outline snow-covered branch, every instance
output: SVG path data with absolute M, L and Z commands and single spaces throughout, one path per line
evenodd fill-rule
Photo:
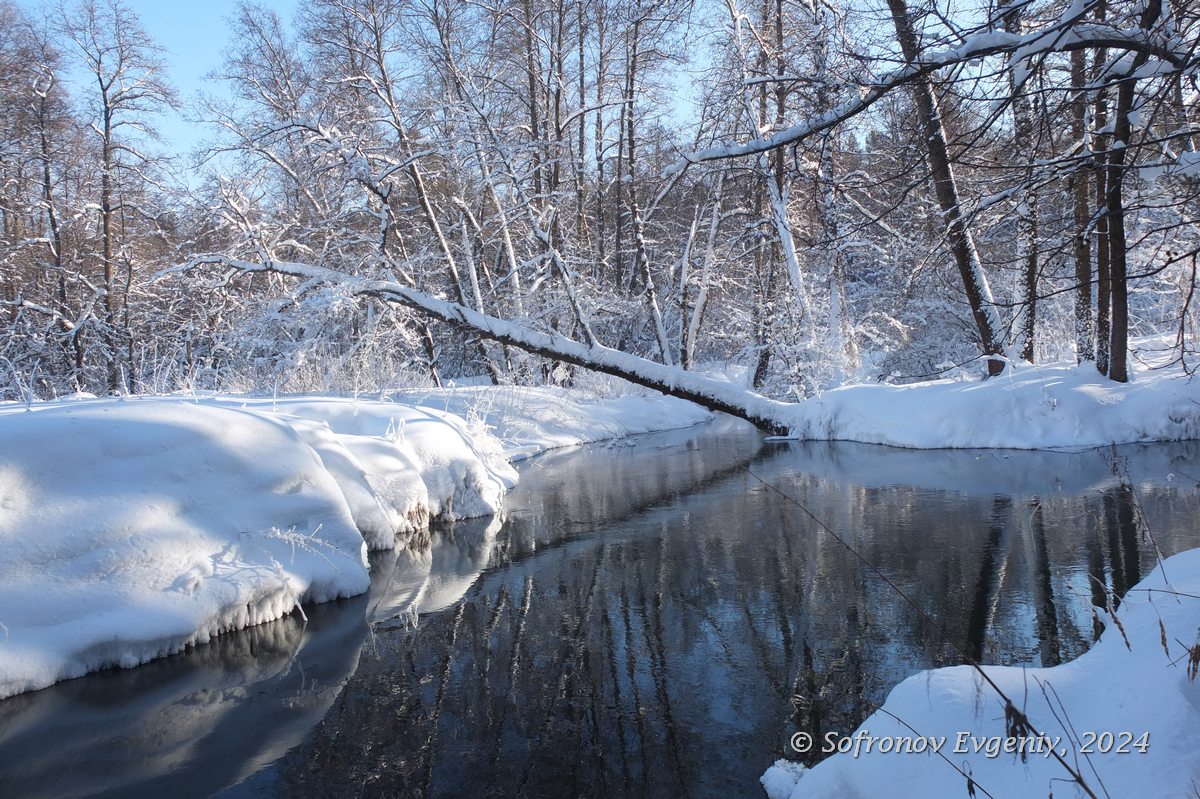
M 1139 28 L 1125 29 L 1098 23 L 1079 23 L 1073 14 L 1044 29 L 1019 34 L 997 29 L 988 29 L 968 37 L 959 46 L 928 54 L 861 86 L 858 97 L 841 104 L 825 113 L 767 136 L 743 142 L 717 145 L 687 154 L 667 171 L 672 174 L 692 164 L 758 154 L 795 144 L 834 127 L 866 111 L 896 89 L 923 79 L 940 70 L 1000 55 L 1007 55 L 1014 62 L 1052 53 L 1079 50 L 1112 50 L 1140 54 L 1156 59 L 1177 72 L 1191 71 L 1197 67 L 1197 55 L 1186 43 L 1160 33 Z
M 463 305 L 441 299 L 393 281 L 370 280 L 349 276 L 331 269 L 303 263 L 274 261 L 257 263 L 215 254 L 196 255 L 165 273 L 181 272 L 204 266 L 230 267 L 246 273 L 269 272 L 302 279 L 313 285 L 322 284 L 337 285 L 345 294 L 370 297 L 401 304 L 454 326 L 466 328 L 485 337 L 536 354 L 611 375 L 745 419 L 765 430 L 777 434 L 787 434 L 793 405 L 767 398 L 728 382 L 713 379 L 597 344 L 589 346 L 559 334 L 536 331 L 520 324 L 481 313 Z

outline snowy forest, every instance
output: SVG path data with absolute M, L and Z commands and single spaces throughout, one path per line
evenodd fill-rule
M 0 321 L 0 396 L 6 399 L 198 389 L 350 392 L 481 376 L 495 383 L 571 384 L 584 378 L 573 360 L 456 316 L 462 307 L 509 323 L 503 330 L 549 333 L 686 370 L 723 362 L 760 395 L 796 401 L 848 382 L 903 382 L 1000 368 L 1007 362 L 1087 361 L 1114 381 L 1128 380 L 1130 337 L 1162 334 L 1177 365 L 1193 368 L 1200 167 L 1196 73 L 1200 10 L 1183 0 L 966 3 L 917 2 L 515 0 L 498 4 L 433 0 L 312 0 L 287 20 L 266 5 L 243 4 L 229 21 L 231 46 L 213 57 L 212 91 L 186 99 L 174 91 L 159 48 L 120 0 L 33 9 L 0 1 Z M 155 133 L 165 111 L 179 112 L 204 131 L 204 147 L 182 154 Z
M 730 796 L 805 797 L 1196 796 L 1200 790 L 1200 246 L 1200 2 L 1174 0 L 214 0 L 0 0 L 0 796 Z

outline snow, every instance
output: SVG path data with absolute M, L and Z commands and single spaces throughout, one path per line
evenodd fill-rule
M 646 396 L 631 395 L 603 398 L 576 390 L 548 387 L 489 386 L 412 390 L 392 394 L 397 400 L 440 409 L 467 419 L 479 420 L 501 442 L 504 454 L 510 461 L 523 459 L 550 449 L 583 444 L 644 433 L 692 426 L 712 418 L 712 412 L 685 400 L 660 395 Z
M 1200 768 L 1191 754 L 1200 743 L 1200 688 L 1187 674 L 1188 655 L 1200 624 L 1200 549 L 1172 556 L 1128 594 L 1098 644 L 1077 660 L 1051 668 L 984 667 L 989 676 L 1048 738 L 1097 795 L 1185 796 L 1200 779 Z M 1010 365 L 999 378 L 936 381 L 905 386 L 861 385 L 836 389 L 795 407 L 794 438 L 824 440 L 850 440 L 909 448 L 1084 448 L 1120 443 L 1200 438 L 1200 382 L 1161 363 L 1161 341 L 1138 341 L 1132 382 L 1118 385 L 1099 376 L 1091 364 Z M 1062 762 L 1035 752 L 1023 763 L 1016 754 L 987 754 L 1006 743 L 1004 703 L 970 666 L 918 672 L 894 688 L 883 707 L 854 731 L 837 731 L 863 742 L 845 753 L 834 753 L 811 769 L 782 759 L 762 774 L 762 785 L 769 799 L 968 795 L 967 772 L 978 796 L 1081 796 Z M 1000 468 L 993 481 L 964 482 L 951 473 L 924 473 L 903 450 L 886 449 L 872 462 L 870 474 L 855 476 L 869 484 L 890 484 L 898 473 L 970 492 L 1002 491 L 1014 479 L 1024 487 L 1058 485 L 1056 464 L 1031 462 L 1028 469 Z M 878 752 L 878 743 L 915 740 L 945 740 L 943 755 Z M 1126 752 L 1081 751 L 1103 732 L 1126 744 Z M 836 460 L 818 448 L 808 453 L 814 473 L 837 472 Z M 1099 485 L 1114 478 L 1099 467 L 1078 477 Z M 994 451 L 980 454 L 986 461 L 1011 457 Z M 1148 740 L 1144 753 L 1131 744 Z M 974 751 L 973 738 L 982 742 L 983 751 Z M 867 740 L 875 742 L 875 751 L 864 751 Z
M 400 401 L 312 396 L 267 398 L 216 395 L 101 399 L 80 396 L 54 402 L 0 405 L 0 699 L 111 666 L 131 667 L 208 641 L 219 633 L 278 619 L 302 605 L 363 593 L 370 585 L 366 551 L 400 549 L 388 563 L 389 606 L 371 610 L 373 619 L 430 612 L 458 601 L 487 563 L 505 493 L 517 480 L 509 461 L 554 447 L 694 424 L 712 415 L 688 402 L 659 396 L 601 399 L 563 390 L 476 387 L 406 395 Z M 409 537 L 435 519 L 450 521 L 484 517 L 454 528 L 455 539 L 420 551 L 403 548 Z
M 1200 626 L 1200 549 L 1174 555 L 1128 593 L 1116 614 L 1121 626 L 1110 622 L 1097 645 L 1078 659 L 1052 668 L 983 667 L 990 678 L 1022 709 L 1036 730 L 1056 742 L 1055 748 L 1098 796 L 1190 796 L 1200 779 L 1200 765 L 1194 755 L 1200 745 L 1200 686 L 1188 673 L 1189 650 Z M 858 750 L 834 754 L 810 769 L 779 760 L 761 778 L 770 799 L 802 799 L 904 796 L 967 796 L 967 781 L 955 767 L 973 775 L 978 796 L 1083 796 L 1061 763 L 1043 753 L 1031 753 L 1024 762 L 1015 754 L 987 754 L 1006 740 L 1004 703 L 970 666 L 958 666 L 917 673 L 895 687 L 882 707 L 849 736 L 881 739 L 947 738 L 941 751 L 950 762 L 936 755 Z M 971 737 L 987 743 L 976 753 Z
M 955 47 L 921 53 L 920 59 L 877 76 L 864 75 L 858 79 L 858 96 L 826 112 L 774 133 L 739 143 L 724 143 L 685 154 L 682 159 L 665 170 L 664 176 L 674 176 L 694 163 L 753 155 L 796 144 L 866 111 L 898 86 L 939 70 L 1007 52 L 1010 62 L 1021 62 L 1088 43 L 1127 47 L 1133 52 L 1157 49 L 1157 55 L 1176 68 L 1188 62 L 1190 55 L 1181 42 L 1138 28 L 1121 29 L 1100 23 L 1082 23 L 1074 10 L 1069 10 L 1046 26 L 1020 34 L 1012 33 L 986 26 L 967 36 Z
M 858 385 L 832 390 L 813 400 L 796 404 L 765 397 L 735 383 L 656 362 L 598 344 L 584 344 L 561 335 L 532 330 L 519 323 L 486 315 L 393 282 L 358 279 L 320 266 L 289 262 L 254 263 L 219 255 L 198 256 L 177 269 L 184 270 L 207 264 L 221 264 L 247 273 L 266 271 L 337 286 L 348 295 L 379 297 L 406 305 L 445 321 L 481 332 L 485 337 L 556 358 L 740 416 L 765 429 L 802 439 L 847 440 L 917 448 L 1032 448 L 1093 447 L 1107 444 L 1200 438 L 1200 428 L 1193 410 L 1200 399 L 1199 387 L 1177 369 L 1150 370 L 1136 363 L 1142 353 L 1134 351 L 1133 381 L 1127 385 L 1114 384 L 1098 375 L 1091 366 L 1010 364 L 1003 375 L 987 381 L 945 380 L 910 386 Z
M 531 329 L 521 323 L 484 314 L 462 305 L 446 301 L 394 281 L 365 280 L 324 267 L 296 262 L 271 261 L 267 263 L 256 263 L 219 254 L 206 254 L 197 256 L 165 273 L 188 271 L 197 267 L 220 265 L 246 273 L 269 272 L 303 279 L 314 285 L 324 284 L 337 287 L 348 296 L 369 296 L 399 303 L 456 326 L 465 326 L 480 332 L 487 338 L 601 372 L 617 375 L 629 381 L 738 415 L 766 428 L 783 429 L 780 421 L 791 409 L 787 403 L 749 392 L 742 387 L 646 359 L 596 343 L 585 326 L 584 332 L 590 343 L 584 344 L 557 333 L 547 333 Z
M 200 402 L 273 414 L 290 422 L 292 416 L 302 420 L 302 430 L 316 427 L 327 448 L 336 450 L 330 464 L 337 474 L 346 475 L 358 500 L 351 505 L 356 519 L 363 518 L 367 526 L 360 525 L 372 549 L 391 549 L 394 533 L 409 533 L 424 527 L 432 517 L 452 520 L 493 514 L 501 510 L 503 493 L 516 484 L 516 473 L 507 462 L 497 442 L 483 430 L 469 430 L 465 422 L 453 414 L 396 402 L 322 397 L 250 398 L 204 397 Z M 366 495 L 360 490 L 365 480 Z
M 517 480 L 510 462 L 552 448 L 695 424 L 712 414 L 686 401 L 657 395 L 602 398 L 567 389 L 466 386 L 398 392 L 387 398 L 187 396 L 103 399 L 80 397 L 45 403 L 0 405 L 0 698 L 111 666 L 133 666 L 211 639 L 222 632 L 277 619 L 303 604 L 363 593 L 370 585 L 365 551 L 401 548 L 389 563 L 390 602 L 371 613 L 376 618 L 423 613 L 456 602 L 486 565 L 505 493 Z M 1138 367 L 1130 384 L 1110 384 L 1087 366 L 1013 366 L 991 380 L 945 380 L 909 386 L 860 385 L 835 390 L 798 405 L 772 404 L 772 416 L 786 411 L 797 438 L 846 439 L 908 447 L 1046 448 L 1199 437 L 1200 385 L 1175 371 Z M 403 550 L 408 537 L 435 519 L 459 520 L 477 517 L 482 521 L 462 528 L 456 543 L 423 552 Z M 878 461 L 880 473 L 908 468 L 894 449 Z M 695 376 L 719 394 L 742 390 L 735 382 Z M 814 449 L 815 469 L 827 460 Z
M 335 479 L 293 427 L 264 415 L 169 402 L 116 402 L 94 401 L 0 415 L 0 699 L 109 666 L 130 667 L 210 639 L 219 633 L 275 619 L 301 605 L 360 593 L 368 587 L 365 546 Z
M 296 615 L 215 640 L 184 657 L 163 659 L 133 669 L 105 673 L 101 679 L 69 681 L 47 691 L 5 702 L 0 730 L 0 792 L 6 797 L 69 799 L 76 797 L 195 797 L 220 795 L 224 787 L 241 783 L 301 743 L 342 692 L 348 679 L 355 673 L 369 628 L 361 622 L 367 596 L 309 608 L 306 619 Z
M 1001 376 L 985 380 L 941 380 L 904 386 L 856 385 L 832 390 L 796 406 L 791 437 L 815 440 L 848 440 L 910 448 L 1007 448 L 1011 449 L 1084 448 L 1119 443 L 1200 439 L 1200 383 L 1175 369 L 1154 370 L 1135 367 L 1130 383 L 1116 384 L 1097 374 L 1093 365 L 1052 365 L 1010 365 Z
M 1152 179 L 1167 176 L 1181 178 L 1194 178 L 1200 176 L 1200 152 L 1188 150 L 1180 153 L 1173 162 L 1151 164 L 1139 167 L 1140 174 L 1147 179 Z

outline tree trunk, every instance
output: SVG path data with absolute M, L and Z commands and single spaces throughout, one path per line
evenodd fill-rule
M 107 350 L 106 355 L 108 366 L 108 391 L 115 394 L 120 388 L 120 370 L 117 355 L 115 300 L 115 290 L 113 230 L 112 173 L 113 166 L 111 130 L 111 110 L 108 106 L 107 94 L 102 87 L 103 109 L 103 127 L 101 147 L 101 186 L 100 195 L 101 251 L 103 285 L 105 293 L 104 302 L 104 328 L 103 337 Z
M 586 32 L 583 0 L 576 0 L 578 88 L 578 106 L 581 110 L 578 121 L 577 138 L 577 151 L 573 160 L 576 189 L 576 229 L 575 233 L 579 248 L 585 247 L 587 230 L 585 215 L 586 206 L 585 171 L 584 167 L 585 157 L 586 114 L 581 111 L 587 106 L 586 87 L 586 67 L 585 58 Z
M 1110 366 L 1110 321 L 1111 299 L 1109 229 L 1106 207 L 1107 201 L 1107 175 L 1105 154 L 1107 134 L 1102 132 L 1107 129 L 1108 105 L 1106 92 L 1101 88 L 1096 94 L 1093 118 L 1096 133 L 1093 144 L 1094 155 L 1093 164 L 1095 179 L 1095 201 L 1097 208 L 1096 231 L 1096 269 L 1097 291 L 1096 314 L 1096 366 L 1099 374 L 1108 375 Z M 1098 82 L 1107 62 L 1107 51 L 1102 48 L 1096 51 L 1092 73 L 1092 82 Z M 1107 4 L 1102 0 L 1097 4 L 1097 21 L 1104 22 Z
M 551 359 L 616 376 L 640 385 L 745 419 L 769 433 L 784 435 L 790 430 L 793 408 L 791 404 L 770 399 L 725 381 L 709 378 L 596 344 L 588 345 L 555 333 L 542 333 L 513 322 L 486 315 L 462 305 L 438 299 L 397 282 L 368 280 L 352 277 L 324 267 L 278 261 L 254 263 L 213 255 L 193 258 L 188 267 L 218 264 L 246 273 L 268 272 L 296 277 L 316 283 L 341 284 L 351 295 L 372 297 L 406 306 L 456 327 L 469 329 L 482 336 Z M 431 336 L 426 339 L 427 352 L 435 357 L 436 351 Z
M 52 158 L 48 129 L 50 122 L 48 109 L 49 87 L 41 94 L 37 105 L 42 185 L 42 198 L 46 208 L 47 224 L 51 233 L 49 242 L 50 254 L 57 277 L 57 309 L 64 320 L 72 317 L 68 304 L 67 279 L 63 253 L 63 240 L 56 209 L 51 168 Z M 70 333 L 69 340 L 64 339 L 62 346 L 66 361 L 71 364 L 71 382 L 76 391 L 82 390 L 82 372 L 85 350 L 80 328 L 76 326 L 68 328 L 64 322 L 64 333 Z
M 835 386 L 841 384 L 858 369 L 859 359 L 856 343 L 847 322 L 848 309 L 845 299 L 845 259 L 843 255 L 835 173 L 834 148 L 836 137 L 833 131 L 826 131 L 820 138 L 813 198 L 820 227 L 821 250 L 824 262 L 824 273 L 828 289 L 826 349 L 830 364 L 828 383 Z M 834 105 L 837 76 L 834 72 L 830 51 L 830 12 L 817 3 L 813 10 L 814 68 L 819 77 L 815 93 L 815 114 L 822 115 L 829 113 Z M 782 48 L 783 38 L 781 30 L 777 34 L 777 43 Z M 782 78 L 784 71 L 781 61 L 778 73 Z M 781 7 L 776 13 L 782 15 Z
M 534 197 L 541 198 L 543 194 L 540 151 L 541 141 L 541 126 L 539 122 L 539 105 L 537 71 L 535 56 L 533 31 L 534 27 L 534 18 L 530 0 L 524 0 L 523 5 L 524 17 L 523 21 L 526 62 L 527 96 L 532 154 L 532 173 L 534 184 Z
M 678 299 L 678 314 L 680 322 L 680 332 L 677 352 L 679 364 L 686 369 L 687 354 L 686 345 L 686 328 L 691 298 L 689 292 L 691 277 L 691 262 L 692 254 L 704 208 L 698 205 L 694 213 L 681 257 L 678 278 L 676 282 L 676 287 Z
M 683 369 L 691 369 L 694 361 L 696 345 L 707 306 L 712 271 L 715 255 L 716 240 L 720 224 L 722 197 L 725 173 L 721 172 L 718 179 L 702 269 L 696 298 L 692 308 L 690 321 L 688 322 L 681 359 Z
M 595 217 L 596 268 L 604 272 L 606 265 L 606 242 L 604 225 L 605 205 L 604 132 L 603 107 L 605 80 L 605 39 L 606 30 L 602 3 L 597 8 L 597 35 L 596 84 L 595 88 L 596 108 L 593 149 L 596 166 Z
M 1073 222 L 1074 226 L 1073 249 L 1076 282 L 1075 303 L 1075 323 L 1077 362 L 1095 361 L 1095 354 L 1093 336 L 1091 251 L 1088 230 L 1090 222 L 1090 196 L 1086 169 L 1081 166 L 1071 176 L 1069 183 L 1073 199 Z M 1083 89 L 1085 82 L 1085 56 L 1083 51 L 1074 51 L 1071 56 L 1071 78 L 1076 94 L 1072 101 L 1072 137 L 1081 155 L 1086 151 L 1086 95 Z
M 637 198 L 636 184 L 637 180 L 635 151 L 634 98 L 639 42 L 640 21 L 635 21 L 631 31 L 632 38 L 627 76 L 626 113 L 628 156 L 626 160 L 628 180 L 627 194 L 635 248 L 635 264 L 630 277 L 630 292 L 635 288 L 634 279 L 640 277 L 647 304 L 650 311 L 663 364 L 672 364 L 672 353 L 658 299 L 644 234 L 644 224 Z
M 1034 128 L 1032 111 L 1028 97 L 1024 93 L 1026 84 L 1019 84 L 1015 78 L 1015 64 L 1008 71 L 1014 122 L 1014 150 L 1025 162 L 1025 198 L 1018 204 L 1017 215 L 1018 262 L 1021 269 L 1021 313 L 1018 334 L 1020 357 L 1031 364 L 1034 358 L 1037 300 L 1037 283 L 1039 256 L 1037 237 L 1038 219 L 1037 193 L 1033 183 L 1033 166 L 1037 154 L 1033 139 Z M 1019 6 L 1005 12 L 1005 27 L 1007 32 L 1017 34 L 1021 32 L 1021 11 Z
M 923 76 L 912 84 L 930 168 L 943 218 L 947 238 L 960 275 L 985 356 L 1000 355 L 1003 349 L 1000 323 L 975 242 L 960 205 L 958 190 L 949 155 L 945 132 L 929 80 Z M 906 62 L 913 63 L 920 58 L 920 50 L 916 34 L 904 0 L 887 0 L 897 35 Z M 1002 360 L 990 357 L 987 362 L 989 375 L 999 374 L 1005 368 Z
M 1111 285 L 1112 317 L 1109 378 L 1118 382 L 1128 382 L 1128 326 L 1127 251 L 1123 194 L 1124 179 L 1132 133 L 1130 115 L 1133 109 L 1137 72 L 1148 60 L 1148 55 L 1139 52 L 1134 58 L 1119 86 L 1113 121 L 1113 138 L 1107 161 L 1106 207 L 1109 225 L 1109 260 Z M 1140 19 L 1140 27 L 1145 30 L 1152 28 L 1162 12 L 1162 0 L 1150 0 Z

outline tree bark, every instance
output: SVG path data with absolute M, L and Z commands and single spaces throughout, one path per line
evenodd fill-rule
M 1015 68 L 1016 64 L 1011 64 L 1008 72 L 1014 123 L 1014 145 L 1016 153 L 1024 159 L 1025 195 L 1017 210 L 1018 261 L 1021 269 L 1021 313 L 1017 339 L 1021 358 L 1030 363 L 1034 362 L 1039 254 L 1037 238 L 1038 222 L 1038 199 L 1033 180 L 1033 167 L 1036 157 L 1036 149 L 1033 139 L 1034 132 L 1033 115 L 1029 100 L 1025 93 L 1025 83 L 1017 83 Z M 1005 16 L 1006 32 L 1017 34 L 1021 32 L 1021 6 L 1009 3 Z
M 629 183 L 627 193 L 635 247 L 635 264 L 630 277 L 630 292 L 635 288 L 634 279 L 640 277 L 648 307 L 650 311 L 663 364 L 672 364 L 672 352 L 658 300 L 644 233 L 644 224 L 637 198 L 636 184 L 637 180 L 635 152 L 634 97 L 639 49 L 640 21 L 635 21 L 631 31 L 631 40 L 626 92 L 628 156 L 626 162 Z
M 722 195 L 725 177 L 725 173 L 721 172 L 718 178 L 699 285 L 684 339 L 681 357 L 681 364 L 684 369 L 692 369 L 696 346 L 708 301 L 712 270 L 715 259 L 716 240 L 721 218 Z
M 912 84 L 930 168 L 943 218 L 947 239 L 961 277 L 968 302 L 980 339 L 983 355 L 988 356 L 1003 354 L 1001 326 L 973 236 L 961 209 L 957 185 L 949 155 L 945 132 L 930 81 L 923 76 Z M 920 51 L 915 30 L 904 0 L 887 0 L 904 59 L 911 64 L 919 59 Z M 989 375 L 999 374 L 1004 368 L 1003 360 L 990 357 L 987 361 Z
M 1097 132 L 1093 144 L 1094 154 L 1093 167 L 1095 178 L 1095 201 L 1097 209 L 1096 228 L 1096 270 L 1097 290 L 1096 313 L 1096 366 L 1099 374 L 1108 375 L 1110 365 L 1110 321 L 1111 299 L 1109 232 L 1108 218 L 1106 210 L 1107 197 L 1106 142 L 1108 137 L 1104 132 L 1108 123 L 1108 102 L 1106 92 L 1101 88 L 1096 94 L 1093 116 L 1093 123 Z M 1093 64 L 1092 77 L 1093 83 L 1098 80 L 1107 61 L 1107 51 L 1101 47 L 1096 53 Z M 1104 21 L 1107 4 L 1102 0 L 1097 4 L 1097 21 Z
M 1127 252 L 1123 190 L 1125 173 L 1132 133 L 1130 115 L 1133 108 L 1137 72 L 1148 60 L 1147 54 L 1139 53 L 1134 58 L 1119 86 L 1113 121 L 1113 135 L 1106 166 L 1107 180 L 1105 201 L 1109 226 L 1108 242 L 1111 288 L 1112 314 L 1109 378 L 1117 382 L 1128 382 L 1128 311 Z M 1150 0 L 1140 19 L 1140 27 L 1147 31 L 1154 26 L 1162 11 L 1162 0 Z
M 114 248 L 112 185 L 112 173 L 113 169 L 111 120 L 112 110 L 109 104 L 107 88 L 101 78 L 102 118 L 100 206 L 102 275 L 104 291 L 104 324 L 103 339 L 105 343 L 108 366 L 108 391 L 115 394 L 120 388 L 120 373 L 115 332 L 116 319 L 115 308 L 115 279 L 113 262 Z
M 1073 249 L 1076 282 L 1075 303 L 1075 323 L 1077 362 L 1095 361 L 1093 313 L 1092 315 L 1092 278 L 1090 241 L 1088 231 L 1091 216 L 1088 172 L 1082 163 L 1069 180 L 1073 201 L 1073 222 L 1074 226 Z M 1086 96 L 1083 89 L 1085 82 L 1085 54 L 1081 51 L 1074 51 L 1071 57 L 1071 80 L 1076 93 L 1072 103 L 1072 135 L 1081 156 L 1086 152 Z

